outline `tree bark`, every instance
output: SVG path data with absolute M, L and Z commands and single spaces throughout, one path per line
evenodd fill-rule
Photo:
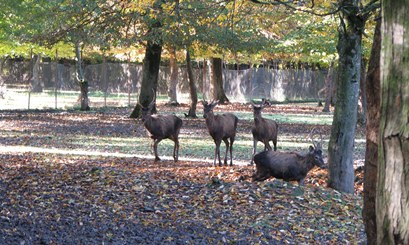
M 132 118 L 136 118 L 140 117 L 141 113 L 141 105 L 147 107 L 152 100 L 157 89 L 158 77 L 160 65 L 162 46 L 161 44 L 152 41 L 148 41 L 146 47 L 144 61 L 143 59 L 142 78 L 141 89 L 138 102 L 130 116 Z M 154 108 L 152 112 L 156 112 L 156 108 Z
M 198 101 L 196 84 L 195 83 L 192 69 L 191 62 L 190 53 L 188 49 L 186 49 L 186 60 L 188 76 L 190 93 L 190 98 L 191 102 L 188 114 L 185 116 L 188 117 L 197 118 L 196 111 L 197 103 Z
M 170 80 L 168 88 L 169 103 L 172 105 L 178 105 L 177 97 L 177 93 L 178 73 L 178 68 L 176 56 L 176 51 L 174 47 L 173 47 L 169 49 L 170 55 Z
M 371 53 L 368 68 L 366 83 L 367 110 L 366 117 L 366 147 L 364 171 L 363 209 L 362 211 L 366 234 L 367 234 L 367 244 L 376 244 L 376 211 L 375 207 L 377 175 L 378 155 L 378 145 L 380 113 L 380 61 L 381 39 L 381 34 L 380 30 L 381 22 L 379 18 L 376 24 Z
M 358 123 L 363 126 L 364 125 L 366 125 L 367 104 L 366 87 L 366 62 L 364 58 L 361 63 L 361 71 L 360 90 L 359 96 L 358 111 Z
M 407 0 L 386 1 L 382 1 L 383 12 L 381 61 L 381 111 L 378 170 L 376 206 L 377 220 L 377 244 L 409 244 L 409 75 L 408 71 L 409 63 L 409 14 L 409 5 Z
M 350 193 L 354 193 L 354 178 L 353 157 L 354 141 L 357 119 L 357 106 L 358 102 L 362 55 L 361 49 L 362 31 L 365 23 L 359 16 L 360 12 L 359 10 L 358 1 L 350 0 L 346 0 L 342 2 L 343 6 L 340 10 L 340 15 L 339 36 L 338 43 L 339 65 L 336 94 L 337 98 L 334 114 L 328 151 L 329 173 L 328 186 L 342 192 Z
M 219 100 L 219 103 L 228 103 L 229 101 L 224 91 L 223 84 L 222 62 L 222 58 L 211 58 L 211 76 L 210 85 L 211 95 L 213 100 Z
M 38 55 L 34 55 L 33 60 L 32 74 L 33 74 L 31 82 L 31 88 L 32 86 L 31 92 L 43 92 L 43 85 L 41 80 L 40 79 L 39 75 L 40 71 L 41 55 L 42 54 L 36 54 Z
M 77 58 L 76 63 L 77 81 L 80 86 L 80 98 L 79 96 L 80 104 L 80 110 L 82 111 L 86 111 L 90 110 L 89 104 L 88 91 L 88 83 L 85 79 L 84 73 L 82 65 L 81 44 L 80 42 L 76 42 L 75 46 L 76 60 Z
M 325 80 L 325 100 L 324 107 L 322 111 L 325 112 L 330 112 L 330 107 L 332 99 L 333 93 L 333 86 L 334 80 L 333 82 L 334 72 L 334 62 L 331 62 L 330 67 L 329 67 L 327 76 Z

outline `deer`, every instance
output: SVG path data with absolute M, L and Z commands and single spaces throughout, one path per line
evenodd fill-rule
M 270 104 L 263 98 L 261 104 L 255 104 L 252 100 L 251 103 L 253 110 L 254 121 L 254 125 L 252 129 L 253 141 L 253 152 L 251 160 L 249 165 L 253 165 L 254 157 L 256 153 L 258 140 L 264 144 L 264 151 L 270 151 L 273 149 L 268 142 L 272 141 L 274 146 L 274 151 L 278 150 L 277 149 L 277 144 L 278 124 L 273 120 L 263 118 L 261 115 L 261 110 Z
M 252 177 L 253 181 L 263 181 L 271 177 L 273 177 L 287 181 L 297 181 L 300 186 L 304 185 L 304 181 L 306 176 L 311 169 L 316 166 L 322 169 L 326 168 L 322 155 L 322 134 L 321 137 L 321 143 L 316 143 L 313 141 L 313 145 L 309 147 L 309 151 L 305 154 L 297 152 L 282 152 L 266 151 L 258 153 L 254 157 L 254 161 L 256 165 L 256 173 Z M 310 135 L 312 135 L 314 129 L 313 129 Z
M 220 155 L 220 149 L 221 141 L 225 141 L 226 149 L 224 161 L 224 165 L 227 165 L 227 155 L 230 151 L 230 166 L 234 165 L 233 164 L 232 153 L 236 132 L 238 122 L 238 118 L 232 113 L 228 113 L 216 115 L 213 113 L 213 109 L 215 108 L 219 101 L 216 101 L 212 101 L 210 104 L 206 101 L 202 101 L 203 109 L 204 111 L 203 116 L 205 119 L 208 130 L 210 135 L 213 139 L 215 144 L 215 149 L 213 166 L 216 166 L 216 158 L 219 162 L 219 166 L 222 166 Z
M 155 157 L 155 161 L 160 161 L 157 148 L 160 141 L 164 139 L 169 139 L 174 141 L 173 159 L 176 163 L 178 161 L 179 149 L 179 136 L 180 130 L 183 124 L 182 120 L 178 117 L 174 115 L 153 115 L 152 111 L 155 106 L 156 95 L 154 91 L 154 96 L 152 100 L 146 108 L 140 104 L 142 113 L 142 121 L 144 126 L 151 135 L 151 137 L 153 140 L 153 148 Z

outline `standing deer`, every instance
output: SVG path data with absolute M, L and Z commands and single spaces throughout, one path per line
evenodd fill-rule
M 222 166 L 221 162 L 220 153 L 220 146 L 222 139 L 226 145 L 226 151 L 224 161 L 224 165 L 227 165 L 227 155 L 230 150 L 230 166 L 232 166 L 232 151 L 233 145 L 235 138 L 238 119 L 234 114 L 228 113 L 217 115 L 216 116 L 213 112 L 214 107 L 218 104 L 219 101 L 214 101 L 208 104 L 208 102 L 202 101 L 204 112 L 203 116 L 205 119 L 208 130 L 216 145 L 213 166 L 216 166 L 216 158 L 218 158 L 219 166 Z
M 271 177 L 273 177 L 287 181 L 297 181 L 299 185 L 304 185 L 304 180 L 308 172 L 315 166 L 322 168 L 326 167 L 323 160 L 321 147 L 322 145 L 322 135 L 321 137 L 321 143 L 316 144 L 313 140 L 313 146 L 309 146 L 309 152 L 305 154 L 301 154 L 297 152 L 280 152 L 266 151 L 259 153 L 254 156 L 254 160 L 256 165 L 256 172 L 253 176 L 253 181 L 263 181 Z M 312 135 L 313 130 L 310 135 Z
M 252 129 L 253 141 L 253 152 L 250 164 L 251 165 L 253 164 L 253 160 L 256 153 L 258 140 L 264 144 L 264 151 L 268 150 L 271 151 L 272 147 L 270 146 L 269 141 L 273 141 L 274 151 L 278 150 L 277 149 L 277 141 L 278 125 L 274 120 L 266 119 L 261 116 L 261 111 L 268 103 L 264 98 L 261 104 L 256 104 L 251 102 L 253 109 L 254 121 L 254 125 Z
M 142 109 L 142 120 L 145 127 L 151 135 L 151 137 L 154 141 L 153 146 L 155 157 L 155 161 L 160 161 L 160 158 L 158 156 L 157 147 L 160 141 L 164 139 L 169 139 L 174 141 L 174 146 L 173 157 L 175 162 L 179 161 L 178 160 L 179 146 L 179 141 L 178 136 L 183 123 L 181 119 L 174 115 L 152 115 L 152 109 L 154 108 L 156 96 L 154 92 L 154 96 L 148 107 L 144 107 L 140 105 Z

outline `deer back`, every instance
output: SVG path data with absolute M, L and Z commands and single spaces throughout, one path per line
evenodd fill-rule
M 230 113 L 224 113 L 226 114 L 214 115 L 213 121 L 209 120 L 205 120 L 212 126 L 209 126 L 209 132 L 212 136 L 214 135 L 219 137 L 217 138 L 234 137 L 236 133 L 236 131 L 238 119 L 236 116 Z
M 278 178 L 281 178 L 285 180 L 298 180 L 304 178 L 314 165 L 310 165 L 306 160 L 308 156 L 293 152 L 283 152 L 265 151 L 259 153 L 255 155 L 254 160 L 256 164 L 257 172 L 262 173 L 267 173 L 271 176 Z
M 153 138 L 160 139 L 170 138 L 178 135 L 180 129 L 182 125 L 182 120 L 176 116 L 174 115 L 151 115 L 144 120 L 144 125 L 146 128 L 151 134 Z

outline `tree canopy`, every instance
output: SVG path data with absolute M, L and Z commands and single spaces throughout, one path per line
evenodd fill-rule
M 335 5 L 325 1 L 315 3 L 314 10 L 317 14 L 309 14 L 306 6 L 295 9 L 281 4 L 259 5 L 246 0 L 222 1 L 199 1 L 195 0 L 177 1 L 91 1 L 82 0 L 36 1 L 22 0 L 24 1 L 6 1 L 0 13 L 0 27 L 1 56 L 20 56 L 27 57 L 31 48 L 53 58 L 54 49 L 58 48 L 60 57 L 74 57 L 73 44 L 78 41 L 84 44 L 84 57 L 95 58 L 103 54 L 119 59 L 130 56 L 132 60 L 141 61 L 147 40 L 157 41 L 161 40 L 165 46 L 173 46 L 180 50 L 187 43 L 192 49 L 193 58 L 221 57 L 228 63 L 261 63 L 272 60 L 284 60 L 298 62 L 320 63 L 327 66 L 336 56 L 337 16 L 327 14 L 336 9 Z M 154 19 L 160 23 L 160 32 L 148 31 L 155 23 Z M 160 11 L 153 9 L 154 4 L 160 5 Z M 368 38 L 368 48 L 371 42 Z

